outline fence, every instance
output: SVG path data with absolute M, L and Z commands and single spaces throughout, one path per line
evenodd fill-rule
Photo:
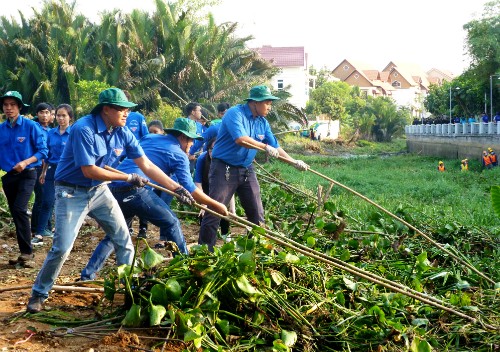
M 488 122 L 490 123 L 483 123 L 463 123 L 441 124 L 413 125 L 409 125 L 405 126 L 405 131 L 406 135 L 423 135 L 446 136 L 469 135 L 500 135 L 500 123 Z

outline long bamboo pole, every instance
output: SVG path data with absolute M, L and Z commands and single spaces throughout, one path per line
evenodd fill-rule
M 394 214 L 380 205 L 371 200 L 365 196 L 345 185 L 310 168 L 309 167 L 308 171 L 319 176 L 337 185 L 354 194 L 377 208 L 388 215 L 404 224 L 406 226 L 414 231 L 436 247 L 456 260 L 468 268 L 473 271 L 481 277 L 493 284 L 495 284 L 495 281 L 487 276 L 472 265 L 463 259 L 457 256 L 439 243 L 423 232 L 403 219 Z M 278 159 L 285 162 L 289 164 L 293 164 L 294 160 L 279 156 Z M 258 148 L 248 143 L 242 142 L 250 148 L 255 149 L 262 151 L 266 151 L 262 148 Z

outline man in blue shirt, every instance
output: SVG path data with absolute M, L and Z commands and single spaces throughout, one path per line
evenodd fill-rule
M 216 138 L 220 127 L 220 124 L 225 113 L 230 106 L 228 102 L 224 102 L 217 105 L 217 110 L 218 118 L 210 122 L 210 126 L 202 133 L 203 140 L 195 140 L 191 149 L 196 150 L 200 150 L 203 146 L 203 151 L 205 152 L 207 151 L 207 147 L 206 143 L 211 140 Z
M 196 134 L 196 126 L 194 121 L 184 118 L 176 118 L 173 128 L 165 129 L 166 135 L 150 134 L 140 140 L 140 144 L 148 158 L 164 172 L 170 175 L 174 174 L 179 183 L 190 193 L 197 202 L 208 205 L 214 210 L 223 215 L 227 215 L 227 210 L 224 205 L 208 197 L 201 189 L 197 188 L 193 182 L 189 169 L 189 162 L 186 154 L 195 139 L 201 137 Z M 174 241 L 181 254 L 189 254 L 179 221 L 168 205 L 151 189 L 134 187 L 122 181 L 115 181 L 110 184 L 111 191 L 117 200 L 126 219 L 135 216 L 145 219 L 160 228 L 160 241 Z M 81 275 L 82 280 L 93 280 L 113 250 L 109 236 L 106 236 L 97 247 Z M 117 167 L 121 171 L 127 173 L 136 173 L 142 176 L 142 172 L 132 160 L 126 159 Z
M 185 107 L 185 113 L 188 119 L 193 120 L 196 124 L 196 133 L 200 136 L 202 136 L 203 130 L 203 126 L 200 121 L 202 117 L 202 107 L 199 103 L 195 102 L 189 102 Z M 197 147 L 199 149 L 195 149 L 195 145 L 190 147 L 189 151 L 190 169 L 191 173 L 193 173 L 196 160 L 196 154 L 201 147 L 201 145 Z
M 32 209 L 31 224 L 31 230 L 32 234 L 37 235 L 52 236 L 52 225 L 50 219 L 44 224 L 38 224 L 40 214 L 42 210 L 41 206 L 44 195 L 44 190 L 42 185 L 39 180 L 42 170 L 43 165 L 46 161 L 45 159 L 40 166 L 36 167 L 37 173 L 37 181 L 34 188 L 34 193 L 35 197 Z M 37 122 L 45 137 L 46 141 L 48 141 L 48 134 L 51 129 L 50 123 L 51 119 L 51 112 L 52 106 L 49 104 L 44 102 L 38 104 L 35 109 L 35 113 L 37 118 Z M 39 227 L 43 228 L 43 232 L 36 232 Z M 35 240 L 31 244 L 33 245 L 41 244 Z
M 138 187 L 144 186 L 147 180 L 137 174 L 124 175 L 103 169 L 106 165 L 116 167 L 123 153 L 133 160 L 146 175 L 167 188 L 181 195 L 191 196 L 183 187 L 174 182 L 146 157 L 135 136 L 125 126 L 129 108 L 137 105 L 129 101 L 121 89 L 109 88 L 99 93 L 99 101 L 90 114 L 79 119 L 72 127 L 65 147 L 56 170 L 55 179 L 56 207 L 56 228 L 51 249 L 48 253 L 43 265 L 35 280 L 27 307 L 28 312 L 38 312 L 43 308 L 43 304 L 73 246 L 79 230 L 86 216 L 90 214 L 110 237 L 116 252 L 117 265 L 131 264 L 134 256 L 134 249 L 125 219 L 116 200 L 104 181 L 124 181 Z
M 24 104 L 20 93 L 16 91 L 9 91 L 0 97 L 0 107 L 8 120 L 0 124 L 0 169 L 6 172 L 2 179 L 2 185 L 16 229 L 16 235 L 19 248 L 21 254 L 17 259 L 8 261 L 11 265 L 19 264 L 25 267 L 34 267 L 34 258 L 31 241 L 30 221 L 28 213 L 28 203 L 35 186 L 37 174 L 36 167 L 40 166 L 43 158 L 47 158 L 47 148 L 45 138 L 40 128 L 36 123 L 21 115 L 21 113 L 28 105 Z
M 143 137 L 149 133 L 147 124 L 145 118 L 141 113 L 137 112 L 130 112 L 128 116 L 127 115 L 127 120 L 126 125 L 132 133 L 133 133 L 137 140 L 139 140 Z M 138 237 L 143 238 L 147 238 L 147 229 L 148 225 L 146 220 L 139 218 L 139 232 Z M 129 219 L 128 226 L 131 232 L 132 227 L 132 223 L 133 219 Z M 127 92 L 125 92 L 129 100 L 130 98 Z
M 276 158 L 280 156 L 291 160 L 296 168 L 300 170 L 307 170 L 309 166 L 301 160 L 294 160 L 281 148 L 272 132 L 269 124 L 265 117 L 270 112 L 273 100 L 280 99 L 272 95 L 268 87 L 260 85 L 252 88 L 246 104 L 236 105 L 227 111 L 221 124 L 212 154 L 212 161 L 209 173 L 210 197 L 226 205 L 235 193 L 239 196 L 241 204 L 249 221 L 258 224 L 264 222 L 264 212 L 260 195 L 260 188 L 252 164 L 257 152 L 254 148 L 260 148 L 265 149 L 268 156 Z M 209 250 L 213 250 L 216 240 L 216 233 L 221 219 L 211 214 L 205 214 L 200 228 L 199 243 L 208 245 Z
M 495 124 L 496 123 L 499 123 L 500 121 L 500 112 L 496 112 L 496 114 L 493 119 L 494 119 Z

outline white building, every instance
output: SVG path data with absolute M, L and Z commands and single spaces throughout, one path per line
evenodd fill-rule
M 282 47 L 262 46 L 264 47 L 253 49 L 264 59 L 273 63 L 274 66 L 280 68 L 280 72 L 276 75 L 272 77 L 271 82 L 273 89 L 278 90 L 286 89 L 291 95 L 289 102 L 299 108 L 305 108 L 306 104 L 309 98 L 309 68 L 307 60 L 307 55 L 303 47 Z

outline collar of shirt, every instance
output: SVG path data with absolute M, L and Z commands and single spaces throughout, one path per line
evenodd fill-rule
M 21 126 L 23 121 L 23 117 L 22 115 L 18 115 L 17 119 L 16 120 L 15 125 L 17 125 Z M 12 128 L 13 127 L 15 127 L 12 124 L 12 119 L 8 119 L 8 126 Z
M 97 131 L 99 133 L 106 132 L 106 131 L 110 133 L 111 134 L 112 132 L 117 130 L 117 127 L 111 127 L 108 129 L 105 123 L 100 114 L 99 115 L 95 115 L 95 119 Z

